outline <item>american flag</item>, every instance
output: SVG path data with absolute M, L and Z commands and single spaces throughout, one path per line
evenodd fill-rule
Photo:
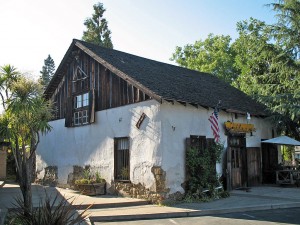
M 220 134 L 218 122 L 218 112 L 217 108 L 215 108 L 212 114 L 209 118 L 208 120 L 210 121 L 211 125 L 211 127 L 215 141 L 216 142 L 218 143 L 220 140 Z

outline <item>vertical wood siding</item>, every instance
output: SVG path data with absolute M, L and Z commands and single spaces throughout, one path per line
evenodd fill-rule
M 59 84 L 51 99 L 53 100 L 56 110 L 54 119 L 59 119 L 66 118 L 70 112 L 73 106 L 71 103 L 75 94 L 82 92 L 88 92 L 94 89 L 95 103 L 95 110 L 99 111 L 120 106 L 144 101 L 150 99 L 150 97 L 142 91 L 110 71 L 88 55 L 80 51 L 78 63 L 76 63 L 75 59 L 70 59 L 68 63 L 66 63 L 62 81 Z M 79 65 L 89 77 L 84 81 L 82 85 L 72 82 L 74 72 L 77 68 L 77 65 Z
M 247 158 L 248 176 L 248 186 L 256 186 L 261 184 L 262 182 L 262 177 L 261 158 L 261 149 L 258 147 L 251 147 L 247 148 Z

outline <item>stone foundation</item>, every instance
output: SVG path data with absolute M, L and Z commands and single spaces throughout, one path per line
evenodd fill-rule
M 45 172 L 44 176 L 42 180 L 42 185 L 54 187 L 55 186 L 58 184 L 58 170 L 57 166 L 49 166 L 45 168 Z
M 170 194 L 170 189 L 166 187 L 166 172 L 159 166 L 155 166 L 150 169 L 155 179 L 155 184 L 150 188 L 146 188 L 142 183 L 135 184 L 128 182 L 124 182 L 112 181 L 110 188 L 106 191 L 111 194 L 116 194 L 122 196 L 149 200 L 152 203 L 158 204 L 165 203 L 171 201 L 177 201 L 183 199 L 184 194 L 178 192 Z M 84 174 L 84 170 L 90 168 L 90 166 L 81 167 L 83 166 L 73 165 L 73 172 L 68 175 L 68 179 L 67 184 L 62 185 L 58 183 L 57 166 L 49 166 L 45 168 L 45 174 L 43 179 L 36 181 L 43 185 L 56 186 L 65 188 L 70 187 L 76 189 L 75 180 L 83 178 Z
M 148 189 L 150 188 L 146 188 L 140 183 L 136 184 L 121 182 L 113 182 L 111 188 L 118 194 L 122 196 L 149 200 L 151 203 L 160 204 L 166 202 L 170 200 L 180 200 L 183 198 L 183 194 L 179 192 L 173 193 L 174 194 L 169 194 L 170 189 L 166 187 L 166 173 L 161 167 L 155 166 L 151 168 L 151 172 L 152 172 L 155 178 L 155 184 L 154 188 Z

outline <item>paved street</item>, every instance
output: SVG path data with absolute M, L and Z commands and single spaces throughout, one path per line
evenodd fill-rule
M 285 209 L 267 210 L 246 212 L 225 214 L 221 214 L 209 216 L 192 217 L 182 218 L 154 219 L 156 220 L 146 220 L 115 222 L 95 222 L 94 225 L 155 225 L 217 225 L 222 225 L 226 224 L 233 225 L 267 225 L 276 224 L 293 225 L 300 224 L 300 208 L 291 208 L 289 209 Z

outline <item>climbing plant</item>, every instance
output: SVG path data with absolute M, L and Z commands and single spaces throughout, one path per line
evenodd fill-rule
M 203 149 L 193 148 L 188 149 L 186 156 L 186 166 L 189 175 L 187 183 L 187 188 L 186 197 L 187 199 L 204 200 L 208 198 L 216 198 L 224 196 L 224 190 L 220 191 L 215 188 L 221 186 L 216 172 L 216 163 L 220 161 L 222 152 L 224 148 L 223 144 L 213 142 L 210 145 Z

